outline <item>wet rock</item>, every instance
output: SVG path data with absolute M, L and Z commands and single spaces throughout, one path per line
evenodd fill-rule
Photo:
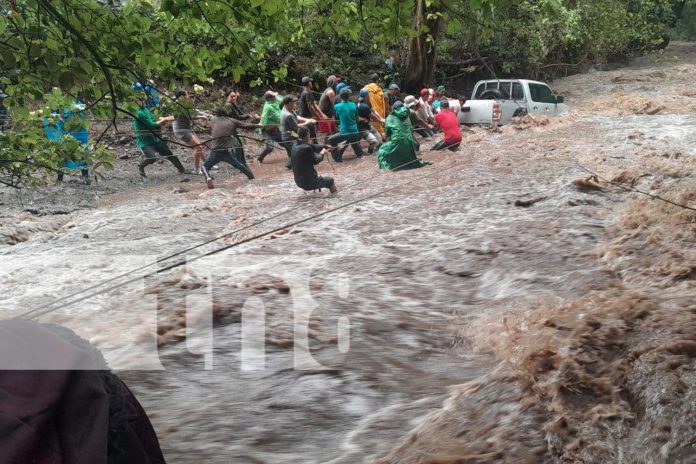
M 589 179 L 575 179 L 571 184 L 578 190 L 584 192 L 590 192 L 603 191 L 603 188 L 601 186 Z
M 544 197 L 540 197 L 531 199 L 523 199 L 517 200 L 514 202 L 514 206 L 523 207 L 529 207 L 537 203 L 546 199 L 548 197 L 542 196 Z
M 568 207 L 569 206 L 579 206 L 586 205 L 595 206 L 599 204 L 597 201 L 590 199 L 585 199 L 579 198 L 577 199 L 572 199 L 567 202 Z
M 275 290 L 286 295 L 290 293 L 290 288 L 285 282 L 285 281 L 277 277 L 266 274 L 262 274 L 249 278 L 244 284 L 244 286 L 251 289 L 253 293 L 259 294 Z

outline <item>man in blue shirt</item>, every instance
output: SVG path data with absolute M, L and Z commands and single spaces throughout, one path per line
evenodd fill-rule
M 335 105 L 335 115 L 339 122 L 339 132 L 328 138 L 327 143 L 329 146 L 333 147 L 332 156 L 336 162 L 342 162 L 343 152 L 345 151 L 345 147 L 339 150 L 336 149 L 340 143 L 345 142 L 349 143 L 357 157 L 363 157 L 363 152 L 360 143 L 361 136 L 357 125 L 358 117 L 357 106 L 354 102 L 350 101 L 351 92 L 349 88 L 344 88 L 339 93 L 341 101 Z

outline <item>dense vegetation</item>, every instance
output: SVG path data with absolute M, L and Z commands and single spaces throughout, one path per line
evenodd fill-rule
M 71 141 L 44 143 L 42 125 L 50 110 L 68 109 L 76 99 L 86 103 L 90 117 L 72 121 L 86 125 L 93 119 L 113 120 L 131 116 L 142 94 L 132 89 L 132 82 L 153 78 L 165 92 L 179 86 L 205 85 L 233 82 L 249 86 L 283 86 L 286 81 L 308 73 L 322 78 L 335 72 L 361 84 L 370 71 L 380 71 L 389 50 L 398 49 L 404 58 L 402 76 L 409 91 L 425 84 L 445 83 L 449 85 L 472 75 L 517 75 L 544 77 L 663 46 L 673 27 L 689 38 L 694 30 L 676 23 L 681 15 L 693 22 L 695 6 L 688 0 L 163 0 L 132 0 L 115 4 L 86 0 L 8 0 L 0 3 L 0 78 L 14 116 L 14 129 L 0 136 L 0 175 L 3 182 L 15 185 L 22 178 L 35 180 L 62 167 L 65 159 L 87 156 Z M 98 148 L 88 156 L 108 167 L 109 154 Z M 48 99 L 45 95 L 55 87 L 61 89 Z M 39 105 L 44 111 L 29 113 Z

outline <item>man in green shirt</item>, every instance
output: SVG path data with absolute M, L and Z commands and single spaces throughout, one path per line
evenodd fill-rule
M 133 129 L 136 139 L 136 147 L 143 153 L 143 158 L 138 166 L 139 173 L 142 178 L 146 178 L 145 167 L 156 162 L 158 155 L 165 157 L 172 163 L 179 173 L 185 173 L 186 171 L 179 159 L 175 156 L 162 138 L 160 124 L 173 121 L 174 117 L 167 117 L 156 120 L 154 115 L 146 105 L 146 99 L 142 100 L 140 108 L 136 112 L 136 117 L 133 121 Z
M 281 108 L 282 98 L 275 92 L 268 90 L 264 95 L 265 102 L 262 111 L 260 120 L 260 124 L 264 126 L 261 130 L 261 133 L 267 141 L 265 147 L 262 152 L 258 155 L 257 159 L 261 164 L 265 157 L 273 151 L 273 142 L 276 142 L 279 146 L 282 142 L 282 134 L 280 129 L 281 115 Z

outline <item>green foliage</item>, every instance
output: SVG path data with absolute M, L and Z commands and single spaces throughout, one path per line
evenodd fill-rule
M 488 57 L 504 75 L 547 76 L 559 69 L 573 68 L 584 63 L 596 63 L 659 46 L 666 36 L 669 24 L 674 21 L 674 0 L 517 0 L 519 1 L 495 4 L 491 14 L 485 15 L 479 9 L 453 8 L 455 21 L 450 20 L 446 28 L 451 46 L 444 53 L 454 54 L 454 46 L 461 50 L 463 42 L 468 50 L 480 50 L 481 54 Z M 477 5 L 469 3 L 469 7 Z
M 696 2 L 692 1 L 685 2 L 685 3 L 677 16 L 674 28 L 672 32 L 677 39 L 681 40 L 692 41 L 696 40 Z
M 130 0 L 118 9 L 93 0 L 17 0 L 0 3 L 0 82 L 11 97 L 7 100 L 17 122 L 14 132 L 3 136 L 12 154 L 4 147 L 0 175 L 28 175 L 41 164 L 56 170 L 68 156 L 83 156 L 67 151 L 85 152 L 69 143 L 46 144 L 30 113 L 49 88 L 59 87 L 62 93 L 47 98 L 48 107 L 65 109 L 77 98 L 88 104 L 91 117 L 112 118 L 132 114 L 143 94 L 132 90 L 131 83 L 152 78 L 164 94 L 178 87 L 218 80 L 252 83 L 259 86 L 298 77 L 295 72 L 323 77 L 330 73 L 342 74 L 355 82 L 381 66 L 389 47 L 406 50 L 412 38 L 426 40 L 429 55 L 436 51 L 451 58 L 470 57 L 478 51 L 506 73 L 525 75 L 541 75 L 551 63 L 595 62 L 658 45 L 678 15 L 675 8 L 685 2 L 677 0 L 220 0 Z M 191 110 L 164 97 L 164 111 L 173 114 Z M 683 18 L 695 18 L 690 1 Z M 87 119 L 75 118 L 69 123 L 89 125 Z M 98 146 L 89 156 L 103 156 Z M 423 9 L 419 23 L 416 5 Z

